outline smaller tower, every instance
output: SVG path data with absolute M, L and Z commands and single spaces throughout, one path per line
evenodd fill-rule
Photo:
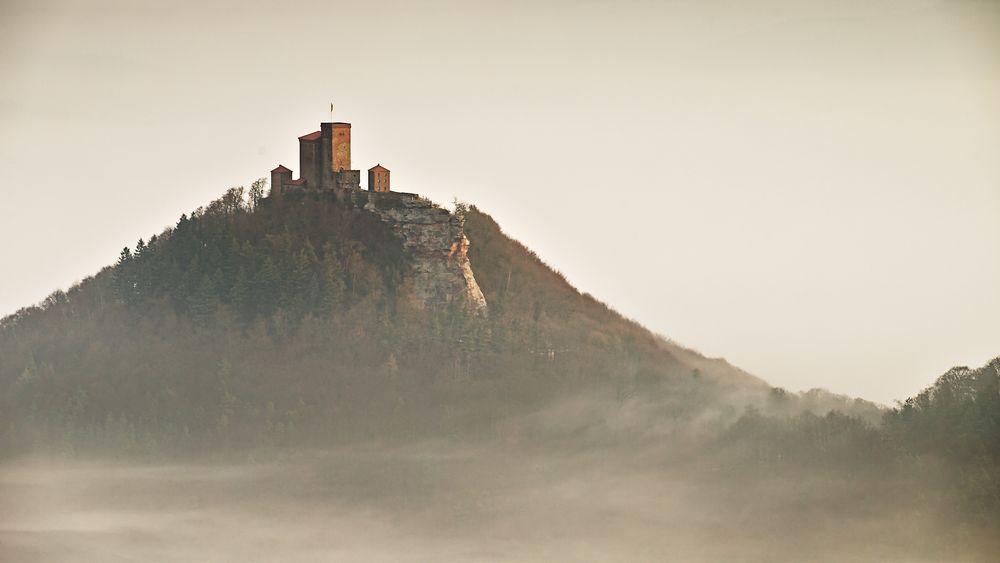
M 292 171 L 282 165 L 280 165 L 271 171 L 271 183 L 270 196 L 271 198 L 280 199 L 284 188 L 292 182 Z
M 378 192 L 390 192 L 390 171 L 380 164 L 378 164 L 368 170 L 368 187 L 369 191 Z

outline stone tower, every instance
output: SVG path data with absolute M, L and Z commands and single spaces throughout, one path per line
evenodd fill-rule
M 351 131 L 351 124 L 339 122 L 322 122 L 320 131 L 319 148 L 321 152 L 322 160 L 320 186 L 325 187 L 335 187 L 343 189 L 360 189 L 360 171 L 351 169 L 350 139 Z
M 351 124 L 339 122 L 331 123 L 331 167 L 332 171 L 337 172 L 351 170 Z
M 313 133 L 299 137 L 300 151 L 300 177 L 306 181 L 306 185 L 312 188 L 320 188 L 322 180 L 322 174 L 321 135 L 320 130 Z
M 283 165 L 280 165 L 271 171 L 271 183 L 270 196 L 276 199 L 280 199 L 286 186 L 290 185 L 292 181 L 292 171 Z
M 390 171 L 379 163 L 376 166 L 369 169 L 368 172 L 368 187 L 369 191 L 378 192 L 386 192 L 390 191 Z

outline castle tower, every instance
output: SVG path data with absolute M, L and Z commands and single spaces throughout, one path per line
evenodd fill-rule
M 287 185 L 291 184 L 292 180 L 292 171 L 282 165 L 280 165 L 271 171 L 271 183 L 270 196 L 271 198 L 280 199 L 283 191 Z
M 360 171 L 351 170 L 350 142 L 351 124 L 339 122 L 322 122 L 321 126 L 319 143 L 322 162 L 320 184 L 323 188 L 333 187 L 344 189 L 360 189 Z
M 331 171 L 336 172 L 351 170 L 351 124 L 340 122 L 323 122 L 321 126 L 322 147 L 325 153 L 324 160 L 328 157 Z
M 376 166 L 369 169 L 368 172 L 368 187 L 369 191 L 378 192 L 390 192 L 390 171 L 379 163 Z
M 311 188 L 319 188 L 321 184 L 322 157 L 321 152 L 321 131 L 317 131 L 313 133 L 299 137 L 300 149 L 300 178 L 305 180 L 307 186 Z

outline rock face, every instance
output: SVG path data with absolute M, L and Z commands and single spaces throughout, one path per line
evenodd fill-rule
M 456 302 L 471 312 L 485 314 L 487 310 L 486 300 L 476 280 L 467 256 L 469 245 L 460 218 L 440 207 L 415 195 L 395 192 L 384 193 L 362 192 L 367 199 L 364 209 L 374 213 L 391 226 L 395 233 L 402 238 L 404 246 L 413 258 L 413 268 L 414 296 L 421 305 L 426 306 L 451 304 Z

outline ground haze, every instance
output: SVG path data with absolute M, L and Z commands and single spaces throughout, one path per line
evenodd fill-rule
M 938 514 L 906 512 L 906 499 L 874 501 L 839 496 L 877 493 L 849 484 L 817 480 L 740 479 L 698 471 L 624 450 L 578 453 L 516 448 L 429 443 L 397 448 L 362 446 L 241 463 L 145 464 L 91 460 L 26 459 L 4 465 L 0 477 L 5 502 L 0 510 L 0 548 L 6 560 L 30 562 L 189 561 L 658 561 L 670 560 L 731 561 L 901 561 L 986 560 L 985 538 L 969 534 L 972 544 L 941 542 L 936 533 Z

